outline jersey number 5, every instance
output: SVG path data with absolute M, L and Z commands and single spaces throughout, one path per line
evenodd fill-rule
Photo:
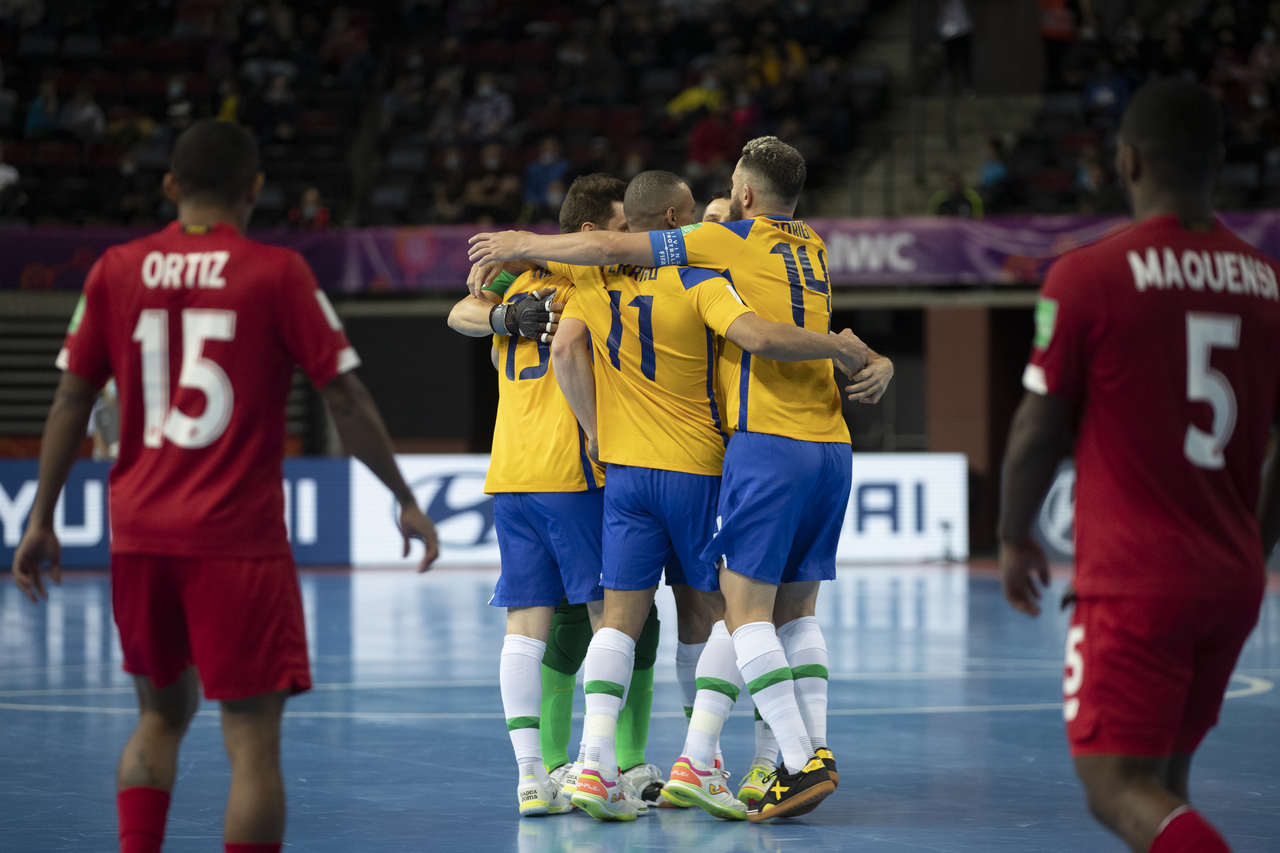
M 1240 316 L 1190 312 L 1186 316 L 1187 356 L 1187 395 L 1189 400 L 1207 402 L 1212 408 L 1212 429 L 1209 433 L 1193 425 L 1188 425 L 1184 442 L 1184 454 L 1191 463 L 1202 468 L 1218 470 L 1225 466 L 1224 449 L 1234 430 L 1237 417 L 1237 405 L 1233 390 L 1226 376 L 1210 366 L 1212 348 L 1236 349 L 1239 345 Z
M 166 438 L 179 447 L 196 449 L 208 446 L 224 432 L 230 420 L 234 398 L 230 381 L 220 365 L 202 355 L 205 340 L 232 341 L 235 333 L 235 311 L 204 309 L 188 309 L 181 311 L 183 352 L 178 387 L 198 390 L 205 396 L 205 408 L 199 416 L 193 417 L 169 406 L 169 312 L 164 309 L 146 309 L 141 312 L 132 339 L 140 343 L 144 405 L 144 447 L 160 448 Z

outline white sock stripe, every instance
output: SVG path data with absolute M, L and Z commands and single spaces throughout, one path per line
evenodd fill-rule
M 1183 814 L 1194 810 L 1190 803 L 1179 806 L 1166 816 L 1157 829 L 1156 837 L 1163 833 L 1168 826 L 1175 820 Z

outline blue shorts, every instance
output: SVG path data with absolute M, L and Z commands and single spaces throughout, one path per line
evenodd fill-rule
M 642 590 L 657 586 L 666 566 L 668 582 L 685 584 L 707 592 L 719 590 L 717 573 L 713 562 L 702 559 L 701 554 L 714 533 L 715 513 L 721 477 L 611 464 L 607 470 L 604 507 L 603 587 L 616 590 Z
M 720 562 L 736 573 L 771 584 L 834 579 L 836 551 L 851 489 L 851 449 L 850 444 L 800 441 L 779 436 L 738 431 L 730 439 L 724 461 L 717 533 L 702 555 L 705 561 Z
M 574 604 L 600 600 L 603 594 L 600 585 L 603 490 L 596 490 L 572 493 L 499 493 L 494 496 L 494 518 L 501 558 L 501 573 L 489 604 L 500 607 L 558 606 L 563 598 Z

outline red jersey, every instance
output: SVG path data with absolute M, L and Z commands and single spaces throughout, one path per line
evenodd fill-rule
M 289 554 L 283 515 L 282 467 L 285 436 L 285 405 L 296 363 L 317 387 L 360 364 L 335 313 L 304 260 L 294 251 L 253 242 L 225 223 L 206 229 L 185 229 L 176 222 L 157 234 L 107 250 L 91 269 L 57 364 L 97 386 L 115 376 L 120 410 L 120 450 L 109 480 L 112 552 L 182 556 L 262 557 Z
M 1080 420 L 1075 449 L 1077 471 L 1075 504 L 1076 588 L 1082 595 L 1219 596 L 1264 583 L 1263 557 L 1256 513 L 1265 448 L 1280 396 L 1280 293 L 1274 264 L 1219 224 L 1207 232 L 1185 230 L 1173 216 L 1143 221 L 1090 246 L 1069 253 L 1053 264 L 1036 310 L 1036 342 L 1023 381 L 1027 390 L 1061 397 L 1078 407 Z

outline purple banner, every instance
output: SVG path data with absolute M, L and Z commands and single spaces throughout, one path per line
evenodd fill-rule
M 1039 217 L 1000 217 L 979 221 L 945 218 L 808 220 L 827 243 L 829 272 L 835 286 L 914 285 L 1005 285 L 1039 281 L 1051 261 L 1061 253 L 1095 241 L 1129 222 L 1123 218 L 1043 216 Z M 475 226 L 352 229 L 318 233 L 271 231 L 252 233 L 256 239 L 296 249 L 306 258 L 327 290 L 343 292 L 431 291 L 460 292 L 467 273 L 467 238 L 479 229 Z M 47 227 L 29 228 L 0 228 L 0 288 L 75 290 L 81 287 L 88 268 L 108 246 L 143 235 L 132 229 Z M 1280 257 L 1280 211 L 1222 214 L 1223 224 L 1272 257 Z

